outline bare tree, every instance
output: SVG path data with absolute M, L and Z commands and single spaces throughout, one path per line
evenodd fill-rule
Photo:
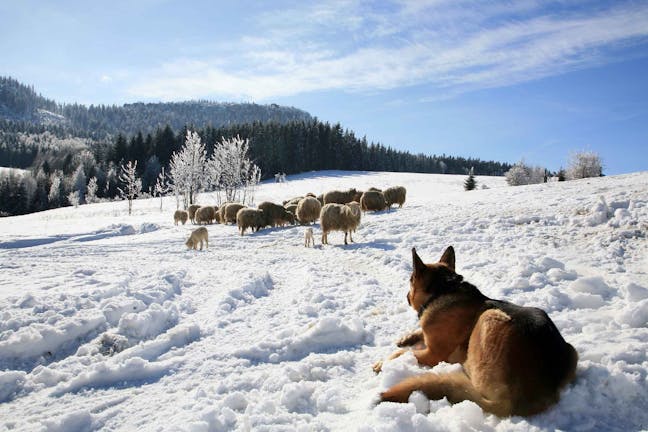
M 160 211 L 162 211 L 163 201 L 163 196 L 169 192 L 170 188 L 168 183 L 168 179 L 163 166 L 158 176 L 156 183 L 154 187 L 154 195 L 160 197 Z
M 567 177 L 570 179 L 579 179 L 593 177 L 598 177 L 602 175 L 603 165 L 600 157 L 597 153 L 584 151 L 582 152 L 573 153 L 570 158 L 569 167 L 567 171 Z
M 170 176 L 172 180 L 172 188 L 177 196 L 182 195 L 185 208 L 194 203 L 197 193 L 207 185 L 205 180 L 206 154 L 204 145 L 196 132 L 187 131 L 184 147 L 179 152 L 175 152 L 172 156 L 170 164 Z
M 124 188 L 118 188 L 121 197 L 128 200 L 128 214 L 131 215 L 132 211 L 132 202 L 140 193 L 142 189 L 142 183 L 136 172 L 137 162 L 128 161 L 126 166 L 122 165 L 120 166 L 121 170 L 119 177 L 120 182 L 124 185 Z

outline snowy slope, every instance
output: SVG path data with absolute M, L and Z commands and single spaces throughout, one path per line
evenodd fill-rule
M 104 203 L 0 219 L 0 430 L 176 430 L 199 431 L 240 430 L 355 430 L 369 431 L 418 430 L 638 430 L 648 428 L 648 177 L 647 173 L 512 188 L 500 178 L 478 177 L 490 189 L 463 192 L 464 176 L 385 173 L 320 172 L 291 178 L 284 184 L 263 184 L 257 192 L 257 202 L 268 199 L 279 201 L 301 194 L 337 188 L 402 185 L 409 190 L 404 208 L 364 215 L 353 244 L 344 247 L 341 232 L 329 235 L 331 245 L 303 248 L 303 227 L 269 229 L 240 238 L 233 226 L 209 225 L 209 251 L 187 251 L 183 243 L 193 226 L 173 226 L 172 215 L 176 203 L 169 197 L 160 213 L 158 199 L 136 201 L 133 216 L 126 215 L 127 203 Z M 558 406 L 536 417 L 499 419 L 468 402 L 455 405 L 414 396 L 411 404 L 374 404 L 378 392 L 404 377 L 424 371 L 409 354 L 385 365 L 382 375 L 374 376 L 370 365 L 395 350 L 394 341 L 416 325 L 416 316 L 405 301 L 413 245 L 425 261 L 436 261 L 448 244 L 456 247 L 458 272 L 489 296 L 544 308 L 580 355 L 576 382 L 566 389 Z M 216 198 L 204 193 L 199 200 L 208 205 Z M 457 367 L 443 364 L 434 368 L 441 371 Z

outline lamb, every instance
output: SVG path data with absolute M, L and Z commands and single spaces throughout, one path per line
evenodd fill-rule
M 195 215 L 196 211 L 202 206 L 195 204 L 191 204 L 187 209 L 189 218 L 191 221 L 191 222 L 195 224 Z
M 363 211 L 379 211 L 383 210 L 388 207 L 383 193 L 378 191 L 368 191 L 364 192 L 360 200 L 360 206 Z
M 290 212 L 280 205 L 266 201 L 259 204 L 258 208 L 264 211 L 266 221 L 266 225 L 274 227 L 280 225 L 282 226 L 286 223 L 294 224 L 295 219 L 294 214 Z
M 245 208 L 241 208 L 237 213 L 236 219 L 238 228 L 242 237 L 247 228 L 252 228 L 253 232 L 257 231 L 265 226 L 265 216 L 263 210 L 259 209 Z
M 313 229 L 314 228 L 310 227 L 305 230 L 304 234 L 305 242 L 305 247 L 308 247 L 312 245 L 313 247 L 315 246 L 314 241 Z
M 306 197 L 300 201 L 297 207 L 296 213 L 297 219 L 300 223 L 305 224 L 313 222 L 319 218 L 320 213 L 322 206 L 316 198 L 310 197 Z
M 406 198 L 406 188 L 401 186 L 396 186 L 385 189 L 383 193 L 388 207 L 389 209 L 394 204 L 399 204 L 399 208 L 402 208 Z
M 198 209 L 195 213 L 194 218 L 197 224 L 212 224 L 216 217 L 216 212 L 213 206 L 203 206 Z
M 345 231 L 345 246 L 347 243 L 347 233 L 351 242 L 353 242 L 351 233 L 358 227 L 361 217 L 361 212 L 359 202 L 353 201 L 347 204 L 342 204 L 332 203 L 324 205 L 320 214 L 320 223 L 322 230 L 322 244 L 328 244 L 328 233 L 331 231 Z
M 186 242 L 186 246 L 190 249 L 196 250 L 199 242 L 200 244 L 200 250 L 204 249 L 203 248 L 203 241 L 205 241 L 207 250 L 208 248 L 208 232 L 206 227 L 200 227 L 194 230 L 193 230 L 189 238 Z
M 180 222 L 184 225 L 187 221 L 189 218 L 188 212 L 184 210 L 176 210 L 174 214 L 174 224 L 178 226 L 178 222 Z
M 238 203 L 228 203 L 222 207 L 226 208 L 221 214 L 221 220 L 225 222 L 222 223 L 236 223 L 236 218 L 237 212 L 241 209 L 246 207 L 245 205 Z
M 359 201 L 362 195 L 362 191 L 358 191 L 354 188 L 344 191 L 339 191 L 335 190 L 331 191 L 325 193 L 323 197 L 323 204 L 336 203 L 342 204 L 346 204 L 352 201 Z

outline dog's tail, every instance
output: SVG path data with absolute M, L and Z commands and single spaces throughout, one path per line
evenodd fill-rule
M 438 400 L 446 397 L 450 403 L 457 403 L 465 400 L 469 400 L 478 404 L 483 410 L 503 417 L 511 415 L 511 403 L 506 401 L 492 401 L 482 396 L 475 388 L 468 377 L 463 371 L 451 373 L 443 374 L 428 373 L 408 378 L 402 381 L 381 394 L 381 401 L 387 401 L 404 403 L 408 402 L 410 394 L 415 391 L 422 391 L 430 400 Z

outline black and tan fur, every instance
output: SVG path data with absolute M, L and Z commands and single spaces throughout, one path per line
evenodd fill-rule
M 490 299 L 455 272 L 455 256 L 453 247 L 448 247 L 438 263 L 424 264 L 413 248 L 413 268 L 407 300 L 419 314 L 421 329 L 399 340 L 399 346 L 414 346 L 413 352 L 419 363 L 430 367 L 442 362 L 463 364 L 463 371 L 445 374 L 430 373 L 407 378 L 381 394 L 381 401 L 406 402 L 413 391 L 422 391 L 429 399 L 441 399 L 446 396 L 451 403 L 472 400 L 485 410 L 500 416 L 520 415 L 525 416 L 539 413 L 558 401 L 561 389 L 574 379 L 578 356 L 574 348 L 565 341 L 554 324 L 545 312 L 538 308 L 518 306 L 504 301 Z M 402 349 L 391 355 L 390 360 L 406 351 Z M 382 361 L 373 366 L 376 372 L 380 372 Z

